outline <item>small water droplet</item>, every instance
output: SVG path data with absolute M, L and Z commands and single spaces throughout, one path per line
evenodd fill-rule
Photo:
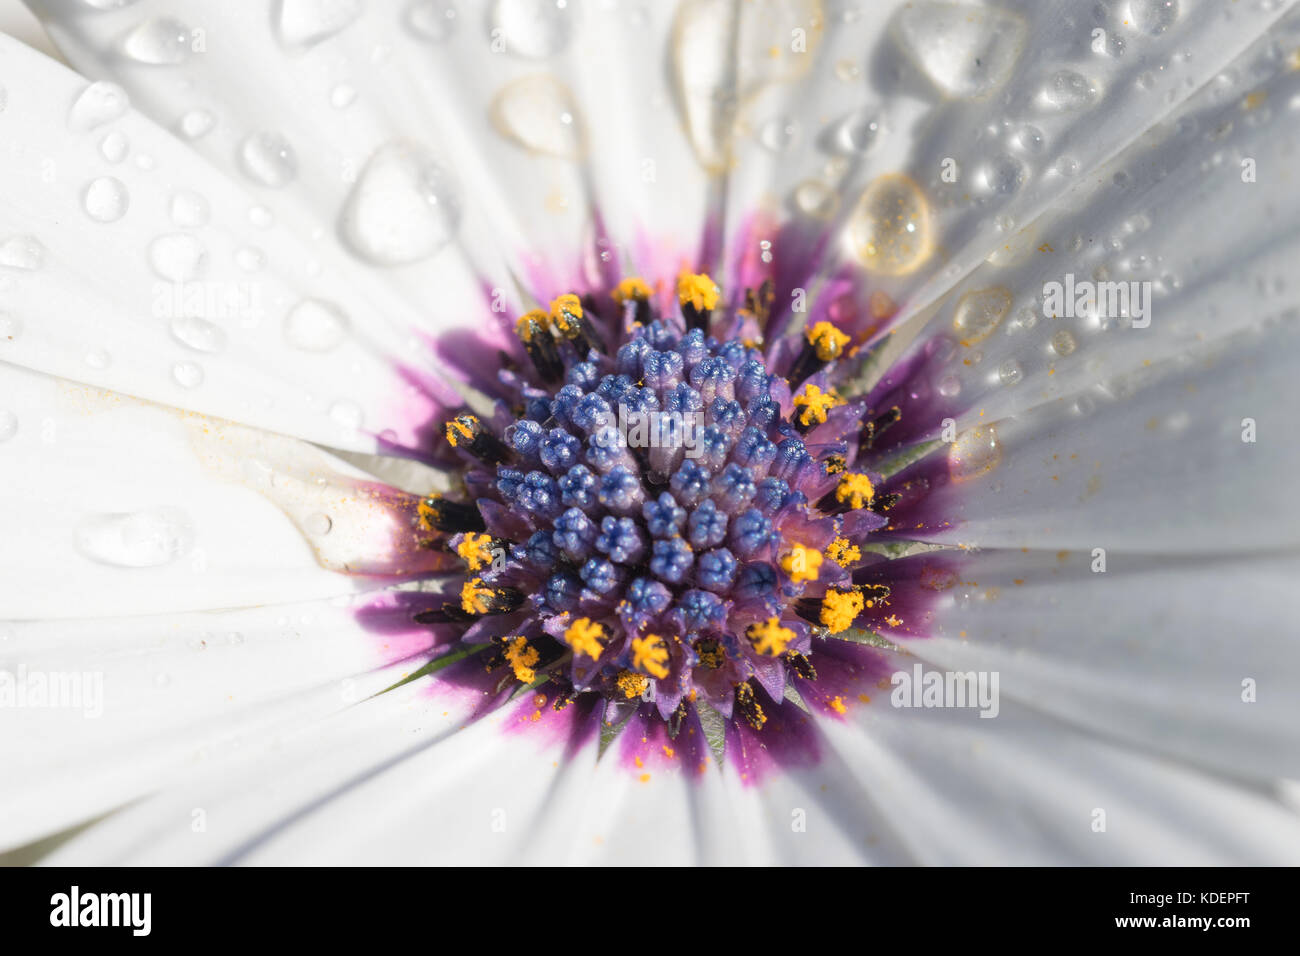
M 258 205 L 250 208 L 248 212 L 248 217 L 251 224 L 260 229 L 268 229 L 273 225 L 274 220 L 270 210 L 263 206 Z
M 185 137 L 192 140 L 200 138 L 212 130 L 215 124 L 215 116 L 210 112 L 203 109 L 196 109 L 186 112 L 181 118 L 179 124 L 179 130 Z
M 1032 154 L 1039 154 L 1046 148 L 1046 140 L 1044 135 L 1038 127 L 1027 124 L 1018 129 L 1015 139 L 1016 146 L 1025 153 Z
M 375 264 L 389 266 L 408 264 L 426 258 L 441 249 L 454 235 L 460 219 L 460 195 L 450 171 L 418 145 L 408 141 L 396 141 L 380 148 L 370 159 L 353 189 L 341 215 L 340 232 L 351 250 L 362 258 Z
M 491 20 L 495 37 L 500 37 L 508 51 L 520 56 L 535 58 L 551 56 L 561 51 L 569 43 L 573 30 L 573 16 L 568 0 L 496 0 L 492 12 Z
M 213 353 L 221 351 L 226 343 L 226 334 L 222 328 L 213 322 L 200 316 L 175 316 L 170 323 L 170 331 L 174 338 L 183 345 L 200 352 Z
M 961 390 L 961 383 L 957 376 L 951 374 L 943 376 L 937 384 L 937 390 L 942 397 L 949 398 L 954 398 L 960 394 Z
M 986 474 L 998 466 L 1003 456 L 1003 449 L 999 442 L 994 425 L 981 425 L 961 433 L 952 444 L 948 453 L 949 472 L 953 481 L 959 482 Z
M 405 15 L 405 23 L 412 33 L 421 39 L 436 42 L 446 40 L 454 33 L 457 20 L 457 9 L 452 0 L 412 0 L 407 7 Z
M 757 137 L 760 144 L 770 151 L 775 153 L 782 152 L 790 148 L 798 139 L 799 127 L 797 122 L 787 117 L 776 117 L 763 124 L 758 131 Z
M 198 228 L 208 224 L 210 217 L 210 206 L 205 197 L 193 190 L 179 190 L 172 195 L 169 207 L 169 215 L 174 224 L 183 228 Z
M 880 131 L 880 123 L 872 112 L 860 112 L 844 118 L 836 124 L 830 138 L 830 144 L 837 152 L 847 155 L 859 155 L 867 153 L 877 141 Z
M 861 68 L 854 60 L 845 58 L 836 62 L 834 69 L 836 78 L 842 82 L 852 82 L 858 79 L 861 74 Z
M 191 52 L 189 27 L 173 18 L 159 17 L 145 20 L 129 31 L 120 41 L 120 49 L 125 56 L 137 62 L 152 65 L 176 65 L 184 62 Z
M 84 356 L 84 361 L 87 366 L 97 371 L 102 371 L 108 368 L 111 363 L 111 357 L 109 352 L 105 349 L 101 347 L 89 349 Z
M 1128 7 L 1129 14 L 1128 20 L 1138 31 L 1149 36 L 1159 35 L 1169 29 L 1178 17 L 1179 7 L 1177 0 L 1129 0 Z
M 1000 195 L 1008 195 L 1018 191 L 1027 178 L 1027 170 L 1024 163 L 1008 154 L 1002 154 L 987 163 L 981 171 L 985 187 L 989 192 Z
M 308 516 L 304 519 L 303 526 L 306 533 L 314 537 L 318 537 L 326 535 L 332 530 L 333 525 L 332 520 L 329 516 L 322 513 L 315 513 Z
M 287 341 L 294 347 L 311 352 L 323 352 L 338 347 L 348 331 L 348 318 L 332 303 L 316 299 L 305 299 L 293 307 L 285 316 L 284 333 Z
M 1023 371 L 1019 362 L 1014 359 L 1007 359 L 998 367 L 998 376 L 999 382 L 1003 385 L 1008 386 L 1016 384 L 1021 381 L 1023 375 Z
M 250 180 L 270 188 L 281 188 L 297 176 L 297 157 L 291 145 L 281 134 L 269 131 L 262 131 L 247 136 L 240 146 L 239 155 L 241 169 Z
M 1024 17 L 1007 11 L 971 5 L 941 2 L 916 2 L 905 5 L 894 20 L 894 36 L 900 46 L 943 94 L 960 99 L 982 99 L 1004 85 L 1009 78 L 1024 46 L 1028 31 Z
M 583 131 L 577 119 L 577 109 L 569 89 L 555 77 L 542 74 L 520 78 L 506 85 L 495 96 L 490 107 L 490 117 L 498 132 L 525 148 L 535 152 L 572 159 L 577 158 L 583 151 Z
M 78 96 L 71 107 L 68 118 L 68 125 L 74 132 L 85 132 L 103 125 L 121 116 L 129 107 L 129 99 L 124 89 L 116 84 L 102 81 L 89 84 Z
M 1060 156 L 1055 164 L 1054 168 L 1062 177 L 1073 177 L 1078 171 L 1079 165 L 1077 161 L 1071 157 L 1067 156 Z
M 351 105 L 355 102 L 357 95 L 355 87 L 345 83 L 340 83 L 332 89 L 330 99 L 331 105 L 337 109 L 344 109 Z
M 252 247 L 241 247 L 235 254 L 235 260 L 240 269 L 247 272 L 255 272 L 261 269 L 265 262 L 265 256 L 260 250 Z
M 1097 97 L 1097 88 L 1089 79 L 1077 71 L 1066 69 L 1055 71 L 1040 91 L 1040 101 L 1048 109 L 1060 112 L 1078 110 L 1092 105 Z
M 1012 296 L 1010 290 L 1004 287 L 992 287 L 966 293 L 959 301 L 954 312 L 953 327 L 963 342 L 970 344 L 977 343 L 988 337 L 1007 314 L 1011 306 Z
M 1051 347 L 1056 354 L 1062 357 L 1067 356 L 1074 352 L 1077 346 L 1075 338 L 1071 332 L 1065 329 L 1061 329 L 1054 333 L 1050 341 Z
M 793 196 L 796 207 L 804 214 L 820 219 L 829 219 L 834 213 L 838 205 L 838 193 L 825 184 L 816 180 L 806 180 L 796 186 Z
M 9 237 L 0 244 L 0 266 L 26 271 L 35 271 L 43 268 L 47 255 L 47 250 L 35 237 L 27 235 Z
M 18 420 L 16 414 L 9 410 L 5 409 L 0 409 L 0 442 L 4 442 L 13 438 L 16 434 L 18 430 Z
M 194 544 L 194 531 L 188 515 L 178 508 L 164 507 L 137 512 L 88 515 L 79 521 L 74 531 L 74 546 L 81 555 L 93 561 L 112 566 L 138 568 L 163 566 L 186 554 Z
M 871 182 L 864 191 L 848 222 L 847 233 L 851 246 L 860 262 L 869 270 L 888 275 L 902 275 L 912 272 L 928 259 L 932 250 L 932 226 L 929 205 L 919 186 L 907 175 L 895 173 L 882 175 Z
M 149 246 L 149 259 L 155 274 L 166 280 L 182 283 L 191 281 L 206 268 L 206 251 L 201 243 L 193 236 L 181 233 L 158 236 Z
M 92 220 L 102 223 L 110 223 L 121 219 L 126 213 L 129 207 L 130 199 L 126 186 L 119 180 L 113 177 L 100 177 L 88 184 L 83 193 L 83 209 Z
M 187 389 L 199 386 L 204 380 L 204 373 L 202 367 L 193 362 L 180 362 L 174 364 L 172 368 L 172 376 L 177 385 Z
M 100 152 L 104 159 L 111 163 L 120 163 L 126 156 L 129 150 L 129 144 L 125 135 L 119 131 L 112 131 L 105 135 L 100 144 Z
M 301 52 L 337 34 L 353 22 L 362 12 L 362 0 L 280 0 L 276 25 L 277 33 L 282 44 L 292 51 Z
M 330 417 L 340 426 L 349 431 L 355 431 L 359 429 L 363 420 L 363 411 L 357 403 L 347 400 L 340 400 L 333 403 L 329 410 Z

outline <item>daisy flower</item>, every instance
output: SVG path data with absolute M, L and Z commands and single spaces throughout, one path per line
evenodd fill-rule
M 642 0 L 293 0 L 219 5 L 188 0 L 31 0 L 65 63 L 0 36 L 0 819 L 5 859 L 91 863 L 1234 863 L 1296 860 L 1297 682 L 1297 289 L 1300 16 L 1283 0 L 1101 0 L 1091 3 Z

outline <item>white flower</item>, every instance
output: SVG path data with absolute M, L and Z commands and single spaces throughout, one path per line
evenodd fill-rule
M 1300 522 L 1290 481 L 1300 467 L 1295 188 L 1300 22 L 1290 3 L 1129 0 L 1008 10 L 962 3 L 513 0 L 246 4 L 33 2 L 75 72 L 5 36 L 0 41 L 0 844 L 24 860 L 59 833 L 61 862 L 1294 862 L 1300 657 L 1294 639 Z M 686 514 L 665 503 L 653 556 L 615 558 L 628 539 L 590 541 L 502 473 L 468 471 L 442 422 L 468 405 L 523 459 L 535 452 L 502 426 L 542 416 L 514 320 L 570 291 L 589 295 L 586 333 L 562 303 L 553 315 L 572 338 L 660 336 L 600 315 L 618 278 L 644 276 L 664 317 L 678 322 L 673 289 L 680 270 L 714 276 L 682 285 L 683 315 L 725 340 L 766 341 L 771 405 L 783 420 L 838 387 L 849 438 L 790 423 L 771 472 L 820 495 L 755 522 L 752 556 L 771 579 L 695 564 Z M 432 490 L 484 504 L 486 530 L 509 546 L 554 523 L 560 567 L 476 599 L 458 522 L 429 516 Z M 726 627 L 633 644 L 656 581 L 689 619 L 678 583 L 727 595 Z M 600 509 L 632 515 L 683 460 L 655 449 L 627 488 L 600 486 Z M 608 611 L 629 633 L 569 632 L 602 576 L 651 582 Z M 832 578 L 855 596 L 856 642 L 829 637 L 818 603 Z M 520 641 L 478 655 L 452 602 L 479 628 L 499 609 Z M 866 476 L 836 501 L 836 479 L 798 469 L 846 457 Z M 815 535 L 869 509 L 846 541 L 866 546 L 860 562 Z M 755 487 L 709 489 L 735 529 Z M 668 362 L 634 366 L 644 387 L 686 387 Z M 528 653 L 548 640 L 566 655 L 542 685 L 548 658 Z M 593 570 L 564 570 L 594 548 L 611 557 Z M 820 354 L 816 320 L 847 331 Z M 582 647 L 608 665 L 583 684 Z

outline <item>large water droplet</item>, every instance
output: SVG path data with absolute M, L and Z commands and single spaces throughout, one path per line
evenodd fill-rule
M 253 182 L 272 188 L 281 188 L 297 176 L 297 158 L 292 146 L 280 133 L 263 131 L 252 134 L 245 138 L 240 147 L 239 157 L 242 170 Z
M 210 131 L 215 124 L 215 118 L 211 112 L 201 109 L 196 109 L 186 112 L 181 118 L 179 124 L 179 131 L 187 138 L 193 140 L 201 137 Z
M 982 99 L 1006 83 L 1024 46 L 1027 35 L 1026 23 L 1020 15 L 998 9 L 955 3 L 921 2 L 908 4 L 901 9 L 893 24 L 894 35 L 900 46 L 937 87 L 946 95 L 960 99 Z
M 0 442 L 4 442 L 13 438 L 17 434 L 19 424 L 16 414 L 9 410 L 5 409 L 0 409 Z
M 1069 111 L 1081 109 L 1091 105 L 1097 97 L 1097 87 L 1086 77 L 1076 71 L 1066 69 L 1055 72 L 1048 80 L 1040 92 L 1040 100 L 1046 108 L 1057 111 Z
M 1013 299 L 1010 290 L 1004 287 L 993 287 L 965 293 L 960 299 L 954 312 L 953 327 L 963 342 L 969 344 L 980 342 L 991 334 L 1009 311 Z
M 301 51 L 317 44 L 340 32 L 357 18 L 362 10 L 361 0 L 280 0 L 276 21 L 276 29 L 281 42 L 285 47 L 295 51 Z
M 1077 344 L 1075 338 L 1071 332 L 1065 329 L 1061 329 L 1054 333 L 1050 341 L 1051 347 L 1056 354 L 1062 357 L 1067 356 L 1075 351 Z
M 128 210 L 130 198 L 126 186 L 119 180 L 113 177 L 100 177 L 88 184 L 83 193 L 83 207 L 88 216 L 94 221 L 102 223 L 110 223 L 121 219 Z
M 1008 195 L 1018 191 L 1027 178 L 1027 170 L 1025 164 L 1009 154 L 1001 154 L 988 162 L 981 171 L 985 187 L 989 192 L 1000 195 Z
M 183 228 L 198 228 L 206 225 L 210 218 L 210 205 L 204 196 L 192 190 L 180 190 L 172 195 L 169 207 L 169 214 L 173 224 Z
M 411 32 L 421 39 L 433 41 L 441 41 L 450 37 L 454 32 L 457 20 L 457 11 L 455 3 L 450 0 L 412 0 L 406 10 L 405 21 Z
M 164 507 L 138 512 L 89 515 L 80 520 L 74 531 L 74 545 L 81 555 L 96 562 L 119 567 L 141 568 L 165 565 L 184 555 L 192 548 L 195 536 L 188 514 L 176 508 Z
M 0 266 L 27 271 L 35 271 L 43 268 L 47 255 L 47 249 L 34 236 L 24 235 L 11 237 L 0 243 Z
M 902 275 L 912 272 L 928 259 L 932 250 L 932 226 L 929 204 L 917 184 L 905 174 L 883 174 L 867 186 L 848 223 L 847 234 L 852 250 L 861 263 L 869 270 L 888 275 Z
M 1014 358 L 1010 358 L 1001 363 L 998 369 L 998 379 L 1000 383 L 1006 386 L 1014 385 L 1021 381 L 1023 374 L 1023 369 L 1019 362 Z
M 1166 31 L 1178 17 L 1179 7 L 1177 0 L 1128 0 L 1128 20 L 1138 31 L 1150 36 L 1155 36 Z
M 163 279 L 182 283 L 190 281 L 200 274 L 206 265 L 206 251 L 201 243 L 193 236 L 181 233 L 162 235 L 151 242 L 149 249 L 149 259 L 154 272 Z
M 574 16 L 568 0 L 496 0 L 492 12 L 493 39 L 501 38 L 507 51 L 521 56 L 537 58 L 555 55 L 569 43 L 573 30 Z
M 224 349 L 227 337 L 225 331 L 213 322 L 200 316 L 191 316 L 181 315 L 173 318 L 170 324 L 170 332 L 178 342 L 199 352 L 214 353 Z
M 120 41 L 120 49 L 125 56 L 140 63 L 155 65 L 175 65 L 184 62 L 189 56 L 191 51 L 189 27 L 173 18 L 159 17 L 145 20 L 129 31 Z
M 202 367 L 196 363 L 187 361 L 174 364 L 172 368 L 172 376 L 177 385 L 187 389 L 199 386 L 204 380 L 205 375 Z
M 460 201 L 458 189 L 449 170 L 418 145 L 409 141 L 396 141 L 380 148 L 370 159 L 354 187 L 341 215 L 340 230 L 343 239 L 356 254 L 372 263 L 388 266 L 407 264 L 426 258 L 441 249 L 454 235 L 460 218 Z
M 948 454 L 949 473 L 953 481 L 964 481 L 990 472 L 1002 461 L 1003 451 L 993 425 L 981 425 L 960 434 L 950 447 Z
M 517 79 L 500 90 L 494 98 L 490 110 L 492 122 L 500 133 L 527 149 L 541 153 L 573 159 L 581 155 L 583 148 L 583 133 L 570 90 L 553 76 L 541 74 Z
M 86 87 L 73 103 L 68 116 L 68 125 L 73 131 L 82 132 L 96 128 L 121 116 L 129 107 L 129 99 L 123 88 L 111 82 L 95 82 Z
M 284 333 L 287 341 L 294 347 L 311 352 L 322 352 L 330 350 L 340 344 L 347 332 L 348 319 L 334 304 L 316 299 L 305 299 L 293 307 L 285 316 Z

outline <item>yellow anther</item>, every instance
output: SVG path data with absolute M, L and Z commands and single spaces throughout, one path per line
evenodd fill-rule
M 869 505 L 874 496 L 874 488 L 867 475 L 859 473 L 845 473 L 839 480 L 836 490 L 836 499 L 841 503 L 847 503 L 851 508 L 856 509 Z
M 526 313 L 517 320 L 516 327 L 516 332 L 520 339 L 526 343 L 531 341 L 533 335 L 540 331 L 544 331 L 550 327 L 550 316 L 543 310 L 533 310 Z
M 632 659 L 633 667 L 659 679 L 667 677 L 669 672 L 667 665 L 669 654 L 666 644 L 662 637 L 651 634 L 632 640 Z
M 845 345 L 849 343 L 850 337 L 828 321 L 820 321 L 807 329 L 806 336 L 809 343 L 815 348 L 818 359 L 824 362 L 832 361 L 842 353 Z
M 506 661 L 511 667 L 516 678 L 523 683 L 531 683 L 536 677 L 534 667 L 537 663 L 540 655 L 536 648 L 532 647 L 522 635 L 507 639 L 505 654 Z
M 758 653 L 768 656 L 775 656 L 783 653 L 796 636 L 795 631 L 780 625 L 779 617 L 771 617 L 765 621 L 750 625 L 745 633 Z
M 793 397 L 793 404 L 800 410 L 798 414 L 800 423 L 806 426 L 826 422 L 828 411 L 833 408 L 845 403 L 832 389 L 824 392 L 816 384 L 808 383 Z
M 445 430 L 446 439 L 453 447 L 457 447 L 461 441 L 472 441 L 475 436 L 474 426 L 478 424 L 477 418 L 472 415 L 462 415 L 446 423 Z
M 461 596 L 461 607 L 468 614 L 485 614 L 490 610 L 486 599 L 494 595 L 492 588 L 484 584 L 481 578 L 476 577 L 466 582 L 463 586 Z
M 584 314 L 580 298 L 575 294 L 564 294 L 554 299 L 551 303 L 551 318 L 558 330 L 563 334 L 568 334 L 571 330 L 575 321 L 582 319 Z
M 565 632 L 564 639 L 576 654 L 584 654 L 594 660 L 598 658 L 603 650 L 601 642 L 604 638 L 604 631 L 601 625 L 584 617 L 575 620 Z
M 677 292 L 679 303 L 684 306 L 689 304 L 698 311 L 708 311 L 716 307 L 720 297 L 720 289 L 707 274 L 694 274 L 684 272 L 679 275 L 677 283 Z
M 849 591 L 845 592 L 832 590 L 827 592 L 823 599 L 820 614 L 820 623 L 833 633 L 837 633 L 847 630 L 864 607 L 864 598 L 858 591 Z
M 433 495 L 420 500 L 417 506 L 417 515 L 422 528 L 429 531 L 436 531 L 435 521 L 437 517 L 436 504 L 439 496 Z
M 844 567 L 861 560 L 861 549 L 844 537 L 838 537 L 833 540 L 824 553 L 826 557 L 834 561 L 841 566 Z
M 490 563 L 493 557 L 490 546 L 492 542 L 491 535 L 468 532 L 457 546 L 457 553 L 467 564 L 470 571 L 476 571 Z
M 832 455 L 825 460 L 825 470 L 828 475 L 837 474 L 843 472 L 846 466 L 846 461 L 844 457 L 839 455 Z
M 793 583 L 800 583 L 806 581 L 815 581 L 818 577 L 823 558 L 821 553 L 815 549 L 798 544 L 794 544 L 788 553 L 781 557 L 780 566 L 790 577 Z
M 618 675 L 615 682 L 618 689 L 629 700 L 640 696 L 645 693 L 649 685 L 649 678 L 642 674 L 638 674 L 628 670 L 623 670 Z
M 620 281 L 611 295 L 620 306 L 629 300 L 641 302 L 649 300 L 652 294 L 649 285 L 639 277 L 629 277 Z

